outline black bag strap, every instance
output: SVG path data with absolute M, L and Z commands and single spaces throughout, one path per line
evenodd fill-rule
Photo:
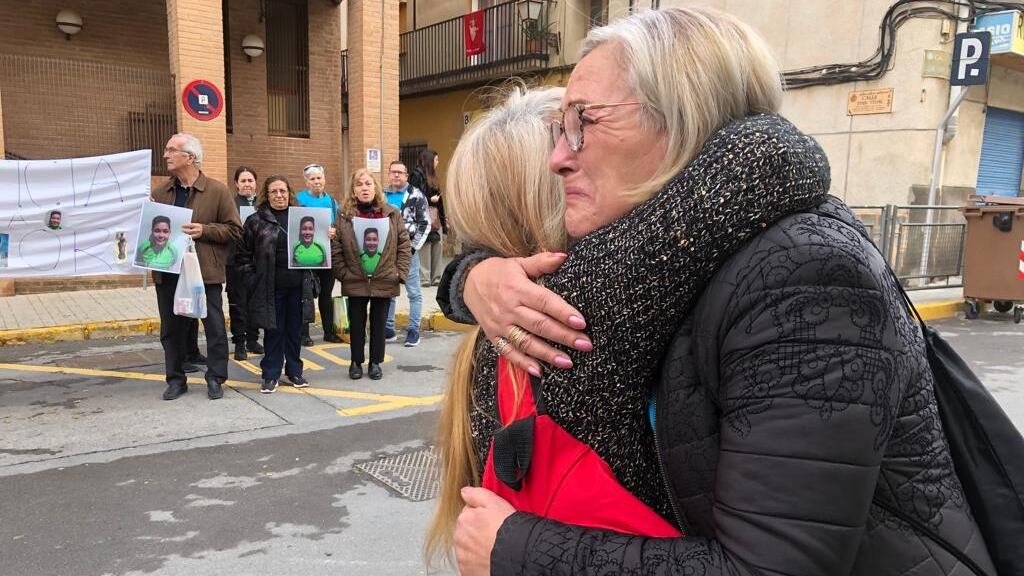
M 536 417 L 530 416 L 515 420 L 495 432 L 492 442 L 493 457 L 492 462 L 496 477 L 514 491 L 519 491 L 531 464 L 534 441 L 534 429 Z M 530 383 L 534 406 L 538 416 L 546 414 L 546 408 L 542 396 L 542 379 L 531 375 Z M 500 392 L 498 395 L 500 404 Z
M 875 505 L 910 525 L 920 533 L 928 537 L 970 570 L 977 576 L 990 576 L 973 560 L 957 547 L 942 537 L 924 523 L 889 503 L 881 500 L 877 495 L 871 500 Z M 904 299 L 906 304 L 916 319 L 921 329 L 926 348 L 930 348 L 931 344 L 928 335 L 928 327 L 895 272 L 865 230 L 856 227 L 831 214 L 819 213 L 820 216 L 827 217 L 842 223 L 851 228 L 855 229 L 879 254 L 885 263 L 888 274 L 893 283 L 897 286 Z

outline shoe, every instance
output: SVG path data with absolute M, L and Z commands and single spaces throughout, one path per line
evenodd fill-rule
M 191 363 L 186 361 L 182 363 L 182 370 L 186 373 L 194 373 L 200 371 L 200 367 L 196 364 Z
M 373 380 L 378 380 L 382 378 L 382 371 L 380 365 L 373 363 L 369 364 L 368 372 L 369 378 Z
M 208 380 L 207 382 L 208 392 L 208 398 L 212 400 L 219 399 L 223 397 L 223 392 L 222 383 L 217 380 Z
M 179 385 L 169 384 L 161 397 L 165 400 L 173 400 L 185 394 L 188 390 L 187 385 Z
M 293 387 L 298 388 L 307 388 L 310 384 L 304 377 L 300 376 L 296 376 L 286 375 L 288 381 Z
M 407 347 L 413 347 L 418 346 L 420 339 L 419 332 L 415 330 L 409 330 L 405 339 L 404 346 Z
M 207 365 L 207 357 L 197 351 L 196 353 L 190 354 L 186 356 L 185 361 L 186 362 L 199 365 Z
M 363 375 L 363 371 L 361 365 L 362 364 L 352 363 L 349 368 L 349 378 L 353 380 L 361 379 Z
M 247 356 L 246 347 L 244 344 L 235 344 L 234 359 L 239 361 L 243 361 L 247 360 Z
M 332 332 L 325 334 L 324 341 L 330 343 L 342 343 L 342 339 L 336 334 Z
M 385 331 L 385 342 L 397 342 L 397 335 L 395 330 L 386 328 Z
M 257 354 L 261 355 L 265 353 L 264 347 L 258 342 L 251 342 L 246 344 L 247 351 L 250 353 Z
M 260 389 L 261 394 L 269 394 L 273 393 L 276 389 L 278 385 L 278 381 L 274 379 L 264 379 Z
M 302 340 L 302 346 L 306 347 L 310 347 L 314 345 L 314 341 L 308 336 L 304 336 Z

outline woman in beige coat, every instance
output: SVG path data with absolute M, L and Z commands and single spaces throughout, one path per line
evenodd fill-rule
M 342 204 L 337 225 L 338 234 L 332 242 L 332 263 L 335 277 L 341 280 L 342 294 L 348 298 L 348 312 L 350 327 L 351 364 L 348 372 L 351 379 L 361 379 L 366 335 L 367 311 L 369 307 L 370 338 L 368 376 L 375 380 L 382 378 L 381 364 L 384 358 L 385 342 L 385 325 L 391 298 L 400 295 L 399 284 L 405 282 L 409 269 L 411 254 L 409 238 L 400 213 L 388 204 L 379 183 L 366 169 L 360 169 L 353 173 L 348 194 Z

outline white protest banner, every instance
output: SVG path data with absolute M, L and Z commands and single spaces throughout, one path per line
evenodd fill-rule
M 138 243 L 137 229 L 143 202 L 149 198 L 150 190 L 151 151 L 141 150 L 104 156 L 56 160 L 0 160 L 0 236 L 5 238 L 0 244 L 0 277 L 59 276 L 74 276 L 139 273 L 130 266 Z

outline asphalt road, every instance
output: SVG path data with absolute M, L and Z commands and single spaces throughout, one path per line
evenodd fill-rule
M 435 500 L 412 501 L 355 466 L 394 456 L 424 456 L 432 442 L 445 370 L 461 334 L 425 334 L 421 346 L 411 350 L 391 343 L 383 381 L 347 380 L 345 347 L 303 352 L 322 369 L 306 368 L 313 387 L 300 391 L 284 388 L 269 396 L 256 392 L 258 380 L 245 366 L 231 363 L 232 387 L 221 401 L 207 401 L 201 379 L 190 393 L 171 403 L 158 399 L 163 388 L 159 344 L 150 338 L 0 348 L 0 573 L 4 576 L 41 575 L 229 574 L 234 575 L 402 575 L 427 573 L 422 561 L 422 540 Z M 1019 427 L 1024 428 L 1024 329 L 1002 315 L 992 314 L 973 321 L 953 320 L 935 323 L 984 380 Z M 403 489 L 429 489 L 429 469 L 410 465 L 392 467 L 391 484 Z

